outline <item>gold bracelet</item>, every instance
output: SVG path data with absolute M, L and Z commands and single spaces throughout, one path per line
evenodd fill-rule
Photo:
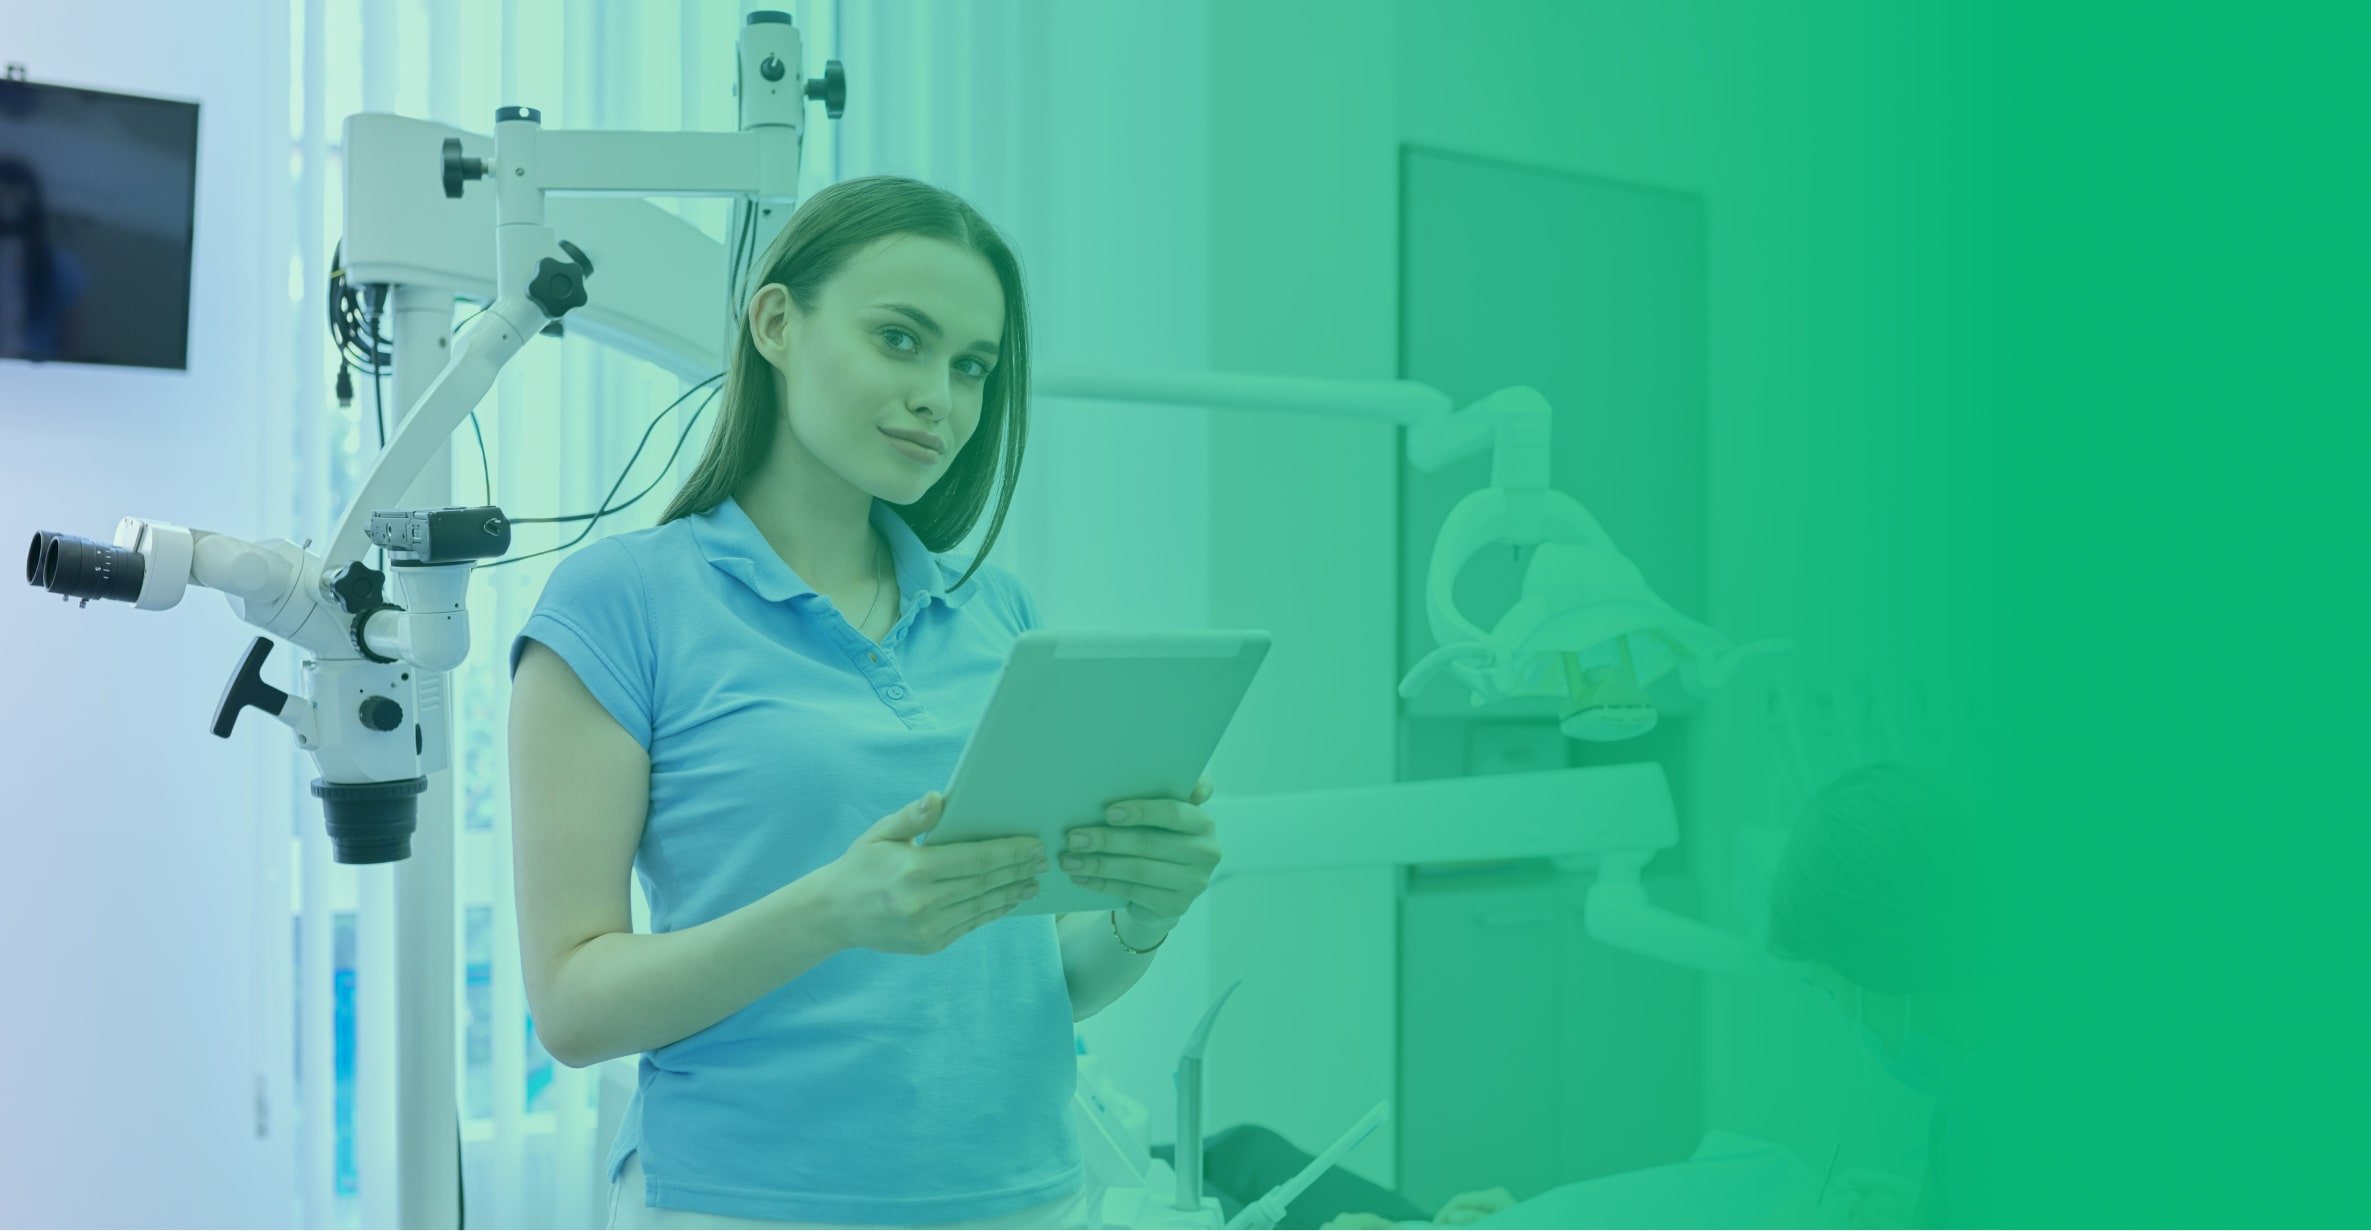
M 1109 912 L 1113 934 L 1120 945 L 1130 953 L 1140 955 L 1150 954 L 1166 943 L 1169 934 L 1165 932 L 1161 939 L 1149 948 L 1137 949 L 1129 944 L 1119 930 L 1117 922 L 1117 913 L 1115 908 Z

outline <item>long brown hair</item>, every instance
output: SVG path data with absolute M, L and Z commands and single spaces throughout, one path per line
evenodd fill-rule
M 967 447 L 941 479 L 911 506 L 892 506 L 934 553 L 954 547 L 968 535 L 995 491 L 996 505 L 979 553 L 956 587 L 969 580 L 1000 534 L 1020 468 L 1026 440 L 1029 354 L 1026 306 L 1018 260 L 1003 237 L 968 204 L 950 192 L 910 178 L 876 175 L 832 184 L 803 201 L 761 259 L 756 286 L 781 282 L 801 311 L 814 312 L 823 287 L 852 257 L 877 240 L 902 234 L 935 238 L 970 250 L 988 261 L 1002 286 L 1005 309 L 999 360 L 986 379 L 976 439 L 991 442 L 988 448 Z M 721 415 L 696 468 L 673 498 L 658 524 L 708 511 L 739 490 L 770 455 L 781 413 L 773 369 L 756 348 L 746 313 L 737 329 L 726 375 Z

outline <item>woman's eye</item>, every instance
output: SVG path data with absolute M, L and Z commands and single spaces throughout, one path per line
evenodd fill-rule
M 970 367 L 958 370 L 964 370 L 966 375 L 974 379 L 984 379 L 992 369 L 984 362 L 976 359 L 966 358 L 960 362 Z
M 903 353 L 911 353 L 918 348 L 918 340 L 910 332 L 894 327 L 881 330 L 882 337 L 891 340 L 892 348 Z M 901 339 L 908 345 L 897 345 L 897 339 Z

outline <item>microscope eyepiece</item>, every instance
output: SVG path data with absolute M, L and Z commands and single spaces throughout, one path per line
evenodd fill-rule
M 100 599 L 131 603 L 139 599 L 145 572 L 145 559 L 138 550 L 47 531 L 36 532 L 27 557 L 27 583 L 69 599 Z

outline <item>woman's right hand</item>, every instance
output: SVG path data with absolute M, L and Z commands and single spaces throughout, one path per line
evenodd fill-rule
M 1431 1220 L 1440 1225 L 1460 1225 L 1474 1222 L 1500 1212 L 1518 1203 L 1514 1195 L 1503 1187 L 1462 1193 L 1449 1199 Z
M 943 810 L 943 796 L 934 791 L 880 820 L 837 859 L 816 872 L 828 917 L 844 945 L 901 954 L 931 954 L 1003 915 L 1038 892 L 1034 879 L 1050 867 L 1042 842 L 1034 836 L 917 847 L 913 840 L 936 824 Z

